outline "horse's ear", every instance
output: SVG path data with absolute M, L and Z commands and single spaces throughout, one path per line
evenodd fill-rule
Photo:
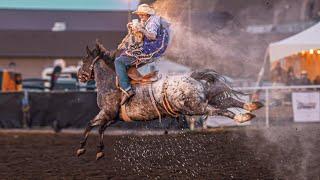
M 104 48 L 100 41 L 98 40 L 100 39 L 96 39 L 96 47 L 99 51 L 99 52 L 103 51 L 103 47 Z
M 88 46 L 87 44 L 86 49 L 86 51 L 88 55 L 92 55 L 92 52 Z
M 96 49 L 100 52 L 101 52 L 101 49 L 99 45 L 97 43 L 96 45 Z
M 101 49 L 100 48 L 101 42 L 100 44 L 99 39 L 96 39 L 95 44 L 97 49 Z
M 96 49 L 100 51 L 98 52 L 106 52 L 107 51 L 102 44 L 103 43 L 100 43 L 99 39 L 96 39 Z

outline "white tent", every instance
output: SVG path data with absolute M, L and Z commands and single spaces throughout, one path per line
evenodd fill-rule
M 269 51 L 270 61 L 273 62 L 275 61 L 294 54 L 305 50 L 316 49 L 320 49 L 320 21 L 313 26 L 295 35 L 283 40 L 273 43 L 272 42 L 269 46 Z

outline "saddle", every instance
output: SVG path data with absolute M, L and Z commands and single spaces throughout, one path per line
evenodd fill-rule
M 144 75 L 143 75 L 139 72 L 137 67 L 135 66 L 131 66 L 127 71 L 128 77 L 130 78 L 130 82 L 132 85 L 139 84 L 149 84 L 158 80 L 158 71 L 152 71 Z

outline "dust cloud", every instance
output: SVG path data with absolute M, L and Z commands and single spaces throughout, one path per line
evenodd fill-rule
M 263 137 L 254 147 L 257 154 L 261 153 L 267 149 L 273 149 L 270 159 L 275 170 L 275 176 L 280 177 L 286 174 L 285 179 L 313 179 L 316 171 L 318 171 L 318 162 L 317 158 L 318 150 L 317 144 L 319 143 L 320 132 L 318 126 L 302 125 L 288 125 L 286 126 L 276 127 L 272 127 L 263 129 L 259 128 L 259 136 Z M 246 134 L 248 138 L 257 137 L 257 134 L 252 131 L 247 130 Z
M 245 27 L 241 25 L 242 20 L 227 11 L 217 11 L 216 6 L 218 1 L 197 1 L 175 0 L 158 0 L 153 5 L 159 15 L 167 19 L 171 22 L 171 27 L 172 41 L 166 53 L 169 58 L 179 63 L 192 67 L 193 69 L 202 68 L 210 68 L 231 77 L 255 77 L 260 68 L 262 63 L 255 63 L 264 60 L 260 56 L 263 52 L 263 48 L 257 48 L 255 44 L 257 40 L 251 37 L 245 32 Z

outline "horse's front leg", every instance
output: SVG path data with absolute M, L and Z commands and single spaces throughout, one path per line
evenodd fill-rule
M 96 161 L 97 160 L 98 160 L 104 156 L 104 151 L 103 153 L 104 147 L 104 141 L 103 143 L 104 133 L 105 129 L 111 125 L 111 124 L 115 122 L 116 121 L 105 121 L 104 123 L 100 125 L 99 132 L 99 143 L 97 147 Z
M 94 126 L 92 125 L 92 121 L 90 121 L 87 126 L 83 134 L 84 138 L 83 139 L 80 143 L 80 146 L 76 153 L 77 155 L 78 156 L 79 156 L 85 153 L 85 148 L 84 148 L 85 146 L 90 132 Z
M 94 119 L 90 120 L 83 134 L 84 137 L 83 138 L 81 142 L 80 141 L 80 146 L 78 150 L 76 151 L 76 155 L 79 156 L 85 153 L 86 149 L 85 151 L 85 146 L 89 135 L 91 130 L 96 126 L 101 124 L 101 121 L 105 119 L 104 117 L 105 113 L 102 111 L 101 110 L 97 116 L 96 114 L 96 117 Z

